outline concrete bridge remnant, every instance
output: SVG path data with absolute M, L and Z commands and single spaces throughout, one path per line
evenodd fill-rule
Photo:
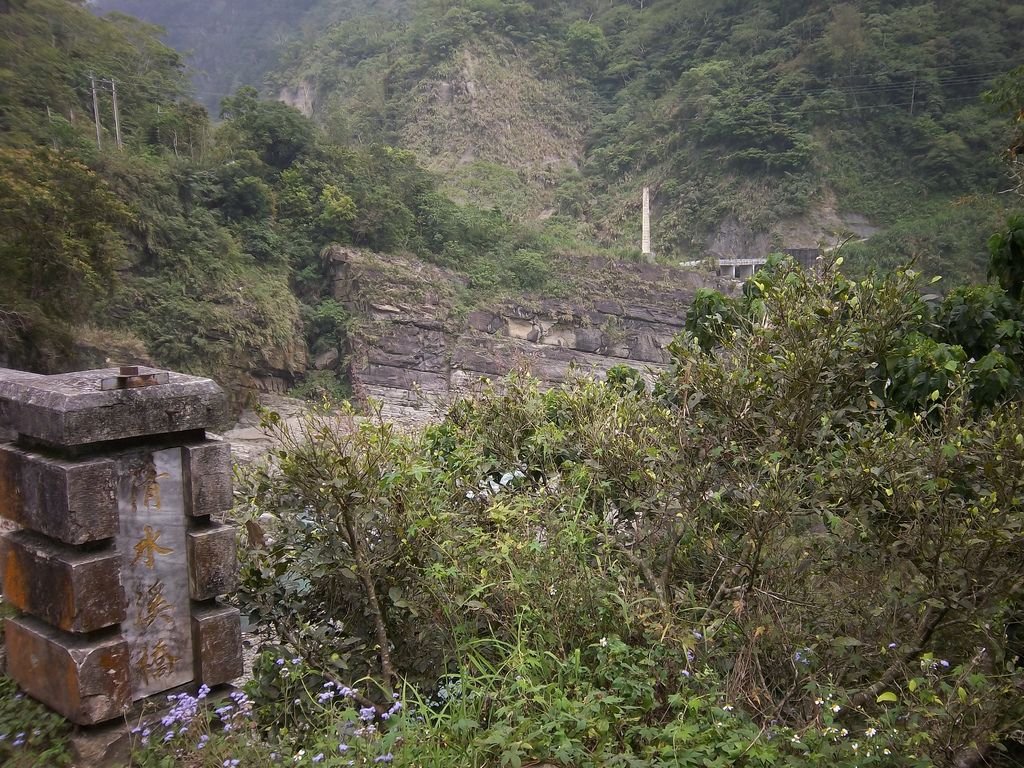
M 748 279 L 767 262 L 768 255 L 761 257 L 742 257 L 730 258 L 720 257 L 717 261 L 717 272 L 720 277 L 742 280 Z M 811 271 L 816 268 L 816 263 L 822 252 L 820 248 L 785 248 L 780 251 L 789 256 L 804 269 Z
M 77 725 L 90 726 L 118 718 L 143 699 L 181 686 L 228 683 L 242 673 L 240 612 L 216 599 L 238 586 L 235 529 L 213 519 L 231 506 L 230 447 L 206 436 L 206 429 L 224 418 L 226 396 L 213 381 L 170 372 L 134 367 L 45 376 L 0 369 L 0 428 L 13 436 L 0 446 L 0 514 L 18 528 L 0 539 L 0 566 L 5 600 L 20 612 L 5 625 L 8 674 L 28 693 Z

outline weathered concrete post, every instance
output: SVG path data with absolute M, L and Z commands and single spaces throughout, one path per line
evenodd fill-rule
M 641 249 L 642 255 L 649 257 L 653 255 L 651 247 L 650 197 L 649 188 L 645 186 L 642 193 L 642 236 Z
M 238 677 L 242 670 L 239 612 L 215 600 L 238 585 L 235 530 L 210 518 L 231 505 L 230 451 L 226 444 L 207 438 L 205 429 L 224 416 L 225 396 L 213 381 L 150 369 L 126 368 L 43 376 L 0 369 L 0 426 L 16 433 L 16 441 L 0 445 L 0 514 L 22 527 L 0 541 L 0 563 L 5 599 L 22 613 L 5 624 L 9 674 L 29 694 L 79 725 L 91 725 L 117 718 L 137 700 L 189 683 L 216 685 Z

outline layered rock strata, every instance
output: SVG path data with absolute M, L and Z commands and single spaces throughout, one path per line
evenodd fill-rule
M 649 381 L 668 366 L 666 346 L 683 327 L 686 309 L 698 287 L 719 284 L 709 273 L 648 264 L 613 262 L 603 259 L 559 257 L 559 271 L 566 279 L 554 282 L 560 296 L 526 295 L 512 299 L 474 300 L 462 276 L 449 270 L 407 259 L 336 247 L 329 251 L 333 295 L 353 316 L 346 366 L 357 397 L 381 400 L 385 417 L 409 421 L 424 421 L 440 411 L 455 396 L 478 386 L 482 380 L 500 378 L 514 369 L 525 369 L 545 384 L 556 384 L 575 374 L 603 376 L 615 365 L 627 365 L 638 369 Z

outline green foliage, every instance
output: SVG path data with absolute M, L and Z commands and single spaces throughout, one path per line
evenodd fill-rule
M 646 390 L 646 385 L 641 374 L 637 369 L 624 365 L 616 365 L 608 370 L 606 377 L 607 383 L 621 394 L 625 395 L 631 392 L 638 395 L 644 394 Z
M 121 241 L 120 230 L 129 224 L 128 210 L 101 177 L 71 155 L 44 150 L 0 149 L 0 267 L 6 276 L 0 297 L 0 308 L 21 298 L 33 302 L 46 314 L 62 319 L 82 314 L 85 308 L 106 293 L 119 260 Z
M 349 225 L 356 217 L 356 207 L 352 198 L 334 186 L 327 184 L 321 194 L 320 203 L 322 210 L 318 218 L 318 222 L 323 231 L 334 239 L 345 239 L 345 233 Z
M 395 699 L 377 711 L 357 690 L 337 684 L 279 647 L 266 647 L 256 658 L 252 677 L 242 692 L 210 696 L 209 687 L 203 686 L 193 695 L 187 692 L 170 696 L 170 712 L 157 722 L 144 722 L 133 729 L 132 765 L 144 768 L 169 768 L 180 764 L 202 768 L 233 768 L 237 766 L 270 766 L 286 760 L 289 765 L 365 766 L 389 762 L 407 727 L 403 704 Z
M 12 679 L 0 676 L 0 762 L 11 768 L 30 768 L 34 766 L 66 766 L 71 764 L 71 757 L 68 751 L 68 740 L 72 727 L 62 718 L 20 692 Z
M 863 276 L 872 271 L 883 272 L 909 265 L 927 274 L 941 274 L 949 288 L 983 280 L 991 257 L 984 241 L 1001 226 L 1010 210 L 1004 201 L 982 196 L 973 196 L 947 205 L 921 205 L 907 209 L 893 226 L 863 242 L 851 242 L 843 246 L 843 254 L 851 274 Z M 958 254 L 956 259 L 949 258 L 949 254 Z
M 222 101 L 221 117 L 229 120 L 230 130 L 237 135 L 237 145 L 256 152 L 264 163 L 278 170 L 284 170 L 310 151 L 313 143 L 313 127 L 298 111 L 279 102 L 260 101 L 256 89 L 244 86 L 234 96 L 226 98 Z
M 412 153 L 379 144 L 357 148 L 334 145 L 306 118 L 284 103 L 261 101 L 253 88 L 243 88 L 223 101 L 223 122 L 214 131 L 203 108 L 185 99 L 181 58 L 156 41 L 157 30 L 122 16 L 99 20 L 74 4 L 35 0 L 0 13 L 0 47 L 6 46 L 18 85 L 0 100 L 6 130 L 0 146 L 0 261 L 9 278 L 0 288 L 0 352 L 6 364 L 43 370 L 71 367 L 73 322 L 132 333 L 157 365 L 214 376 L 231 388 L 246 383 L 248 370 L 263 365 L 293 371 L 300 367 L 302 336 L 314 354 L 343 344 L 344 320 L 339 307 L 321 303 L 327 284 L 320 252 L 333 241 L 384 251 L 404 250 L 489 279 L 477 281 L 486 289 L 541 289 L 549 272 L 533 234 L 499 213 L 454 204 Z M 92 147 L 91 124 L 63 121 L 63 115 L 88 115 L 92 96 L 80 86 L 90 70 L 118 79 L 125 149 L 119 152 L 105 134 L 102 148 Z M 344 394 L 341 383 L 318 380 L 306 388 Z M 45 105 L 32 99 L 36 85 L 53 97 Z
M 708 350 L 725 342 L 731 334 L 737 319 L 735 303 L 721 293 L 711 289 L 701 288 L 696 292 L 693 302 L 687 310 L 685 325 L 686 330 L 693 335 L 703 349 Z
M 0 147 L 0 267 L 5 277 L 0 283 L 0 356 L 10 356 L 10 360 L 43 369 L 53 365 L 68 354 L 68 322 L 88 318 L 93 305 L 110 295 L 117 269 L 122 266 L 123 232 L 132 220 L 128 209 L 102 177 L 70 154 L 43 149 L 25 150 Z
M 1024 66 L 1019 66 L 995 79 L 992 89 L 983 94 L 986 101 L 1011 118 L 1011 125 L 1007 145 L 1009 147 L 1008 158 L 1015 170 L 1019 181 L 1020 177 L 1021 154 L 1024 150 Z M 1016 189 L 1020 193 L 1020 186 Z
M 1004 290 L 1015 300 L 1019 301 L 1024 290 L 1024 216 L 1014 216 L 1009 220 L 1005 231 L 995 233 L 989 240 L 989 246 L 991 257 L 989 267 L 989 276 L 997 279 Z
M 900 340 L 879 353 L 872 363 L 874 390 L 880 400 L 909 413 L 927 411 L 935 400 L 949 394 L 951 386 L 963 378 L 977 407 L 984 407 L 1019 396 L 1023 382 L 1018 373 L 1024 361 L 1021 342 L 1022 327 L 1019 304 L 994 285 L 957 287 L 939 302 L 940 296 L 930 293 L 908 307 L 910 313 L 900 327 Z M 744 286 L 742 300 L 730 300 L 715 290 L 699 289 L 686 315 L 686 331 L 705 352 L 718 348 L 729 348 L 740 329 L 771 316 L 765 298 L 781 289 L 780 280 L 792 285 L 804 282 L 788 259 L 775 254 Z M 837 280 L 837 291 L 846 292 L 858 285 L 843 278 Z M 898 273 L 913 280 L 916 272 Z M 873 277 L 862 284 L 872 285 Z
M 254 618 L 277 627 L 280 635 L 301 643 L 304 650 L 323 667 L 354 681 L 374 672 L 384 689 L 391 689 L 398 680 L 392 657 L 407 654 L 416 658 L 408 672 L 418 667 L 429 670 L 435 649 L 431 647 L 430 628 L 422 624 L 411 601 L 419 591 L 394 568 L 406 549 L 397 532 L 403 509 L 395 506 L 389 490 L 403 485 L 408 444 L 392 425 L 369 422 L 356 427 L 350 412 L 343 412 L 344 428 L 324 418 L 308 426 L 310 441 L 279 428 L 279 434 L 286 442 L 279 452 L 280 474 L 253 474 L 243 492 L 247 508 L 272 511 L 282 529 L 274 533 L 274 544 L 247 565 L 246 595 Z M 287 511 L 297 497 L 311 499 L 298 517 Z M 393 650 L 385 640 L 388 626 L 402 628 Z M 315 561 L 315 573 L 305 570 Z M 281 427 L 272 417 L 267 424 Z M 304 616 L 298 625 L 292 620 Z
M 343 380 L 337 372 L 329 370 L 308 372 L 301 382 L 289 391 L 289 396 L 320 404 L 326 403 L 335 404 L 341 404 L 350 399 L 352 395 L 351 388 L 347 381 Z
M 549 279 L 550 271 L 544 255 L 536 251 L 518 249 L 512 255 L 508 262 L 508 268 L 513 277 L 513 284 L 524 291 L 536 292 L 542 290 Z
M 940 341 L 961 346 L 969 357 L 979 359 L 995 349 L 1019 358 L 1022 352 L 1022 320 L 1020 304 L 1012 300 L 1005 291 L 993 285 L 980 285 L 957 288 L 947 293 L 935 312 L 934 321 L 938 329 L 936 333 Z
M 568 64 L 573 67 L 576 74 L 582 78 L 589 79 L 596 77 L 602 69 L 607 59 L 609 52 L 609 47 L 603 31 L 600 26 L 585 21 L 576 21 L 568 26 L 565 43 Z
M 412 148 L 445 173 L 446 188 L 457 199 L 492 205 L 518 219 L 557 209 L 571 216 L 579 235 L 613 248 L 635 240 L 635 197 L 641 183 L 655 191 L 657 253 L 699 258 L 727 224 L 765 234 L 809 223 L 832 227 L 836 213 L 859 213 L 888 233 L 861 251 L 867 264 L 893 269 L 915 256 L 919 267 L 947 275 L 952 283 L 979 278 L 986 257 L 977 237 L 1003 215 L 998 147 L 1016 147 L 1000 117 L 977 99 L 989 87 L 991 104 L 1017 119 L 1020 71 L 992 79 L 1014 67 L 1024 18 L 1008 0 L 974 0 L 937 12 L 931 3 L 851 3 L 803 7 L 772 0 L 744 4 L 676 2 L 594 4 L 588 0 L 536 4 L 475 0 L 342 4 L 304 0 L 287 16 L 264 4 L 240 9 L 229 33 L 177 22 L 173 10 L 150 0 L 119 0 L 132 10 L 168 22 L 180 50 L 196 50 L 214 80 L 235 83 L 240 69 L 271 73 L 272 90 L 307 105 L 333 141 L 365 147 L 382 142 Z M 421 215 L 405 201 L 383 209 L 396 222 L 382 245 L 427 250 L 444 261 L 467 260 L 454 239 L 434 230 L 419 244 L 406 214 Z M 179 4 L 191 20 L 213 10 Z M 264 109 L 271 123 L 287 114 L 277 107 Z M 270 36 L 290 38 L 273 53 Z
M 248 218 L 259 219 L 266 219 L 272 217 L 274 208 L 273 194 L 269 186 L 260 178 L 253 176 L 245 176 L 240 178 L 231 178 L 225 179 L 224 188 L 224 200 L 222 204 L 222 211 L 225 217 L 232 220 L 239 220 Z
M 350 317 L 348 311 L 340 304 L 333 299 L 328 298 L 319 302 L 315 307 L 304 309 L 304 322 L 308 332 L 307 342 L 311 352 L 317 353 L 332 349 L 342 351 L 345 344 Z
M 119 14 L 103 21 L 95 17 L 84 4 L 59 0 L 29 0 L 8 5 L 0 15 L 0 59 L 6 63 L 0 74 L 0 132 L 5 146 L 27 147 L 39 142 L 77 150 L 92 140 L 90 74 L 97 75 L 104 143 L 113 144 L 109 78 L 117 82 L 123 134 L 129 143 L 145 143 L 154 128 L 158 104 L 174 104 L 186 91 L 181 58 L 176 52 L 159 42 L 158 29 Z M 183 132 L 181 139 L 183 146 L 188 138 Z
M 897 407 L 906 410 L 925 410 L 931 402 L 947 396 L 957 379 L 956 375 L 965 365 L 967 356 L 962 348 L 938 342 L 914 331 L 906 336 L 887 358 L 886 369 L 889 373 L 891 383 L 886 387 L 890 402 Z
M 1024 414 L 1005 376 L 1017 376 L 996 316 L 1008 307 L 995 289 L 957 292 L 937 311 L 912 271 L 853 282 L 829 268 L 819 280 L 782 260 L 757 275 L 733 310 L 730 329 L 706 349 L 686 332 L 671 347 L 674 364 L 652 395 L 623 371 L 600 383 L 581 379 L 546 392 L 520 376 L 452 406 L 443 422 L 411 436 L 375 419 L 359 424 L 318 415 L 240 483 L 240 514 L 253 538 L 245 563 L 243 604 L 258 623 L 270 626 L 321 673 L 344 682 L 373 679 L 366 696 L 384 708 L 404 680 L 407 701 L 418 700 L 426 730 L 405 732 L 394 761 L 441 765 L 458 753 L 477 765 L 553 762 L 583 766 L 952 764 L 976 748 L 986 753 L 1021 723 L 1016 645 L 1007 628 L 1016 621 L 1023 552 L 1017 501 L 1024 492 Z M 952 339 L 967 314 L 993 315 L 977 345 L 995 347 L 973 363 L 960 346 L 925 335 L 942 316 Z

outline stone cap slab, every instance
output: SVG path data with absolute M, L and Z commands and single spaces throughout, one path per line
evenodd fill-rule
M 27 381 L 44 378 L 41 374 L 36 374 L 10 369 L 0 367 L 0 380 L 5 381 L 12 381 L 14 380 Z M 0 397 L 0 442 L 12 441 L 16 438 L 16 434 L 8 428 L 7 405 L 4 400 Z
M 114 368 L 45 376 L 0 369 L 0 428 L 6 427 L 21 435 L 53 446 L 70 448 L 95 443 L 205 429 L 221 421 L 226 414 L 226 396 L 213 380 L 171 372 L 166 373 L 166 382 L 138 388 L 103 390 L 104 381 L 120 376 L 120 369 Z M 139 368 L 140 375 L 165 373 L 154 369 Z

